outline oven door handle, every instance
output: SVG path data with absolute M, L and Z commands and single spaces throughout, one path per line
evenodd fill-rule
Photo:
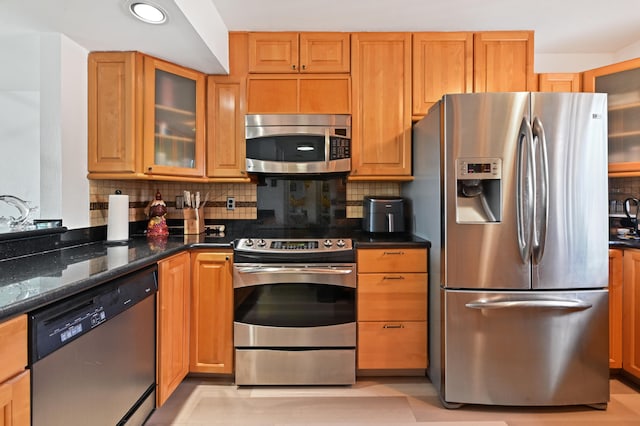
M 349 274 L 353 273 L 353 269 L 336 268 L 306 267 L 289 267 L 285 268 L 273 267 L 241 267 L 237 268 L 237 273 L 250 274 L 272 273 L 289 274 L 298 274 L 302 273 L 307 274 Z

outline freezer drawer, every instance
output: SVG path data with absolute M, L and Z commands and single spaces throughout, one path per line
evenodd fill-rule
M 443 326 L 443 378 L 442 396 L 445 402 L 501 405 L 550 405 L 607 404 L 609 397 L 608 340 L 608 291 L 604 289 L 566 292 L 483 292 L 442 290 L 445 320 Z

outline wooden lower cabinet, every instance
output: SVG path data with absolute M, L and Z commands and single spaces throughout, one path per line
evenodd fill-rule
M 618 369 L 622 368 L 622 312 L 623 290 L 623 250 L 619 249 L 609 249 L 609 350 L 610 356 L 609 363 L 609 367 L 613 369 Z
M 157 407 L 162 406 L 167 399 L 179 385 L 189 372 L 189 355 L 190 281 L 190 257 L 188 252 L 183 252 L 158 262 L 159 271 L 157 307 Z
M 27 318 L 25 314 L 7 321 L 0 324 L 0 424 L 4 426 L 29 426 L 31 422 L 30 409 L 30 371 L 25 369 L 27 364 Z
M 640 250 L 630 249 L 624 250 L 623 263 L 623 299 L 622 322 L 623 326 L 622 365 L 623 370 L 640 381 Z
M 233 294 L 232 271 L 233 254 L 231 250 L 222 251 L 195 251 L 191 253 L 192 286 L 191 293 L 191 313 L 190 372 L 199 373 L 233 374 Z
M 358 339 L 357 346 L 357 367 L 361 370 L 423 370 L 427 368 L 427 252 L 426 248 L 358 249 L 357 256 L 358 272 L 357 305 Z

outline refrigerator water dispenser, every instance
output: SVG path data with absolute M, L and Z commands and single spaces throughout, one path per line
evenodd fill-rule
M 457 192 L 456 205 L 456 223 L 482 223 L 501 222 L 502 218 L 501 199 L 502 188 L 501 169 L 502 161 L 498 158 L 466 158 L 457 160 L 456 165 Z

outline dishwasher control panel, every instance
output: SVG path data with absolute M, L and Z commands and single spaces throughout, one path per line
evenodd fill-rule
M 149 296 L 157 293 L 157 281 L 156 276 L 157 270 L 155 266 L 119 278 L 53 304 L 34 312 L 29 315 L 31 333 L 30 356 L 31 363 L 34 363 L 51 353 L 128 309 Z

